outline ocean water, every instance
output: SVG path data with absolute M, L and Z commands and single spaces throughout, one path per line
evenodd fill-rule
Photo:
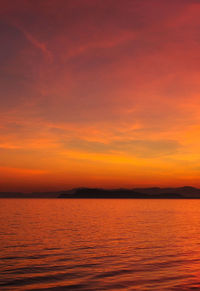
M 0 290 L 200 290 L 200 200 L 87 200 L 43 199 L 0 199 Z

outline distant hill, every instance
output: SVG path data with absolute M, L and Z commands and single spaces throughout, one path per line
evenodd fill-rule
M 200 199 L 200 189 L 188 186 L 176 188 L 161 188 L 157 187 L 151 188 L 144 188 L 122 189 L 112 189 L 90 188 L 78 188 L 70 190 L 65 191 L 53 192 L 37 192 L 31 193 L 9 192 L 0 192 L 0 198 L 29 198 L 34 199 L 32 198 L 50 199 L 54 198 L 75 199 Z
M 169 194 L 178 194 L 184 197 L 185 198 L 200 198 L 200 189 L 194 187 L 188 186 L 183 186 L 185 187 L 169 188 L 161 188 L 157 187 L 151 188 L 134 188 L 133 190 L 138 192 L 141 193 L 152 195 L 160 195 L 168 193 Z
M 150 199 L 148 198 L 155 199 L 173 199 L 200 198 L 200 189 L 192 187 L 186 186 L 179 188 L 145 188 L 123 189 L 111 189 L 89 188 L 81 188 L 75 189 L 67 193 L 63 193 L 58 197 L 61 198 L 90 199 L 95 198 L 100 199 L 111 199 L 115 198 L 122 199 Z
M 146 199 L 150 198 L 152 199 L 157 198 L 155 199 L 168 198 L 172 199 L 175 198 L 182 198 L 181 194 L 171 193 L 153 194 L 145 193 L 138 191 L 126 189 L 122 189 L 110 190 L 106 189 L 90 188 L 81 188 L 75 190 L 74 193 L 61 194 L 58 198 L 62 198 L 89 199 Z
M 61 194 L 62 193 L 54 192 L 38 192 L 30 193 L 12 192 L 0 192 L 0 198 L 19 198 L 24 199 L 31 198 L 29 199 L 39 198 L 44 199 L 49 198 L 47 199 L 54 198 L 58 198 Z

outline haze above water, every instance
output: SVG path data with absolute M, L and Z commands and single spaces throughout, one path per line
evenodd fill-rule
M 0 290 L 58 290 L 62 288 L 66 290 L 191 290 L 200 290 L 200 200 L 86 200 L 65 200 L 61 199 L 45 200 L 1 199 L 0 204 L 0 266 L 1 270 L 0 285 Z

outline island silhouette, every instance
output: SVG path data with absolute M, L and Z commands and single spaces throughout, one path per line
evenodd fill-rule
M 200 199 L 200 189 L 194 187 L 188 186 L 183 187 L 173 188 L 161 188 L 157 187 L 147 188 L 140 188 L 126 189 L 122 188 L 116 189 L 91 188 L 81 187 L 83 188 L 77 188 L 70 190 L 54 192 L 34 192 L 30 193 L 12 192 L 0 192 L 0 198 L 51 198 L 74 199 Z

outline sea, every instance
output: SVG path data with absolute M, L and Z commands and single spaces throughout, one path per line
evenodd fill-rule
M 44 199 L 0 199 L 0 290 L 119 290 L 200 290 L 200 200 L 155 199 Z

